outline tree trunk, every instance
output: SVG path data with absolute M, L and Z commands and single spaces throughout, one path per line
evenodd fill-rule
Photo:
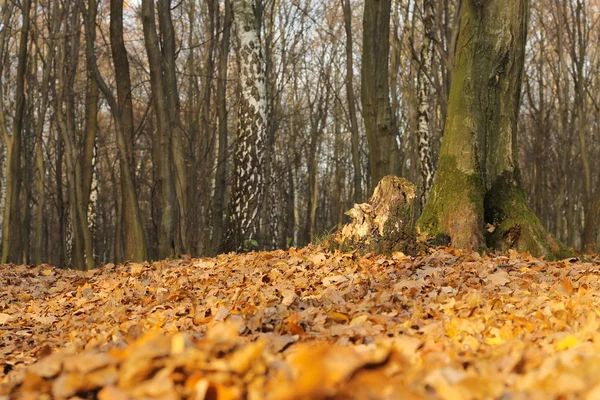
M 269 6 L 268 19 L 265 24 L 264 54 L 265 66 L 265 86 L 266 116 L 266 139 L 264 173 L 265 179 L 265 189 L 264 200 L 261 206 L 261 222 L 259 236 L 259 240 L 262 249 L 273 250 L 278 247 L 279 239 L 279 218 L 278 195 L 280 189 L 275 178 L 275 169 L 276 155 L 275 151 L 276 135 L 279 128 L 280 97 L 277 86 L 277 74 L 275 54 L 277 50 L 275 44 L 277 6 L 278 2 L 271 2 Z M 282 42 L 280 64 L 286 66 L 285 31 L 279 33 Z
M 566 254 L 564 247 L 546 231 L 528 205 L 524 191 L 521 186 L 517 160 L 517 124 L 527 28 L 529 0 L 466 0 L 462 7 L 461 24 L 444 138 L 441 150 L 438 170 L 430 198 L 419 221 L 420 229 L 435 238 L 448 238 L 455 247 L 475 249 L 485 247 L 484 223 L 491 224 L 486 245 L 499 249 L 515 248 L 519 251 L 529 251 L 536 256 L 556 257 Z
M 124 238 L 124 244 L 116 243 L 116 249 L 122 248 L 125 259 L 140 262 L 148 259 L 147 245 L 135 185 L 133 148 L 134 126 L 133 107 L 131 95 L 131 82 L 128 58 L 123 36 L 123 0 L 111 0 L 110 19 L 110 36 L 111 50 L 116 79 L 117 95 L 118 101 L 114 97 L 105 84 L 100 84 L 104 94 L 108 100 L 115 123 L 119 156 L 121 195 L 121 217 L 115 222 L 123 227 L 116 230 L 123 231 L 123 235 L 117 235 L 117 239 Z M 95 70 L 97 80 L 102 81 L 96 65 Z M 119 256 L 121 251 L 116 251 L 114 255 Z
M 45 63 L 44 63 L 41 87 L 41 101 L 36 129 L 35 156 L 36 169 L 35 170 L 35 185 L 38 197 L 37 199 L 34 230 L 34 255 L 33 259 L 34 263 L 38 265 L 42 263 L 43 259 L 43 239 L 45 196 L 45 169 L 43 151 L 43 134 L 46 116 L 51 69 L 53 63 L 55 51 L 55 37 L 59 31 L 60 27 L 60 23 L 57 7 L 52 7 L 50 22 L 51 26 L 50 30 L 51 34 L 48 39 Z
M 393 131 L 389 87 L 390 18 L 391 8 L 391 0 L 366 0 L 364 8 L 363 31 L 363 43 L 361 85 L 361 95 L 365 125 L 369 148 L 369 155 L 371 170 L 371 183 L 377 183 L 386 175 L 398 173 L 399 163 L 399 153 L 396 141 L 398 133 Z
M 310 138 L 307 158 L 308 180 L 308 200 L 306 204 L 306 218 L 304 228 L 304 240 L 307 244 L 315 237 L 316 233 L 316 226 L 315 228 L 318 194 L 318 161 L 317 157 L 320 123 L 320 117 L 311 117 Z
M 425 204 L 430 190 L 433 184 L 434 172 L 432 158 L 432 136 L 430 131 L 431 111 L 431 86 L 429 80 L 433 78 L 432 71 L 432 66 L 434 54 L 435 37 L 434 36 L 434 5 L 433 0 L 424 0 L 423 3 L 424 14 L 423 18 L 424 32 L 423 42 L 421 47 L 420 60 L 420 66 L 417 79 L 418 85 L 418 94 L 417 129 L 419 157 L 422 181 L 422 185 L 421 204 Z
M 348 108 L 351 137 L 352 161 L 354 172 L 353 180 L 354 184 L 354 202 L 358 204 L 362 202 L 362 169 L 360 161 L 359 144 L 359 133 L 354 90 L 354 67 L 353 62 L 354 58 L 353 51 L 352 20 L 351 0 L 341 0 L 344 16 L 344 24 L 346 36 L 346 80 L 345 85 Z
M 93 186 L 95 163 L 96 159 L 95 154 L 97 150 L 96 143 L 98 120 L 98 111 L 99 89 L 93 73 L 92 59 L 86 54 L 86 61 L 87 67 L 86 74 L 87 86 L 85 104 L 85 131 L 83 145 L 82 172 L 82 193 L 83 207 L 86 212 L 86 220 L 92 239 L 95 228 L 94 217 L 95 210 L 94 198 L 97 198 L 97 193 L 93 193 L 94 188 Z M 88 12 L 90 23 L 95 29 L 91 29 L 91 37 L 85 39 L 95 43 L 96 39 L 96 32 L 95 28 L 96 24 L 97 4 L 97 0 L 88 0 Z
M 215 69 L 215 54 L 221 43 L 216 39 L 222 31 L 220 25 L 221 21 L 218 0 L 210 0 L 205 2 L 207 13 L 205 27 L 205 36 L 215 38 L 206 42 L 204 47 L 203 74 L 203 88 L 198 93 L 198 97 L 202 96 L 199 116 L 201 120 L 197 130 L 201 135 L 204 140 L 196 140 L 196 145 L 192 147 L 199 156 L 204 151 L 210 151 L 215 148 L 215 138 L 218 143 L 220 126 L 215 130 L 215 125 L 211 123 L 211 117 L 213 108 L 217 108 L 217 118 L 219 118 L 219 107 L 218 98 L 212 103 Z M 206 200 L 201 212 L 193 212 L 198 215 L 196 222 L 196 226 L 206 226 L 208 222 L 210 196 L 203 196 Z M 213 249 L 212 240 L 205 234 L 208 230 L 198 231 L 198 238 L 195 242 L 198 249 L 203 248 Z M 199 177 L 198 173 L 202 173 L 199 164 L 191 173 L 196 179 L 192 182 L 197 182 Z M 202 177 L 199 187 L 202 188 L 208 186 L 209 180 Z M 197 187 L 193 189 L 197 192 L 194 197 L 190 197 L 190 204 L 194 203 L 199 194 Z M 195 81 L 189 90 L 194 90 L 197 85 Z M 203 147 L 205 142 L 211 144 L 204 150 Z M 221 82 L 217 80 L 217 86 L 216 91 L 220 90 L 218 86 Z M 227 49 L 225 56 L 227 60 L 229 54 Z M 188 102 L 195 97 L 194 96 L 190 95 Z M 223 26 L 224 31 L 231 28 Z M 223 101 L 226 102 L 226 94 L 224 94 Z M 225 115 L 225 130 L 227 123 Z M 223 82 L 226 91 L 226 82 Z M 190 36 L 192 33 L 192 29 L 190 29 Z M 194 220 L 189 217 L 190 222 Z M 228 4 L 226 8 L 230 8 Z
M 175 55 L 175 34 L 171 14 L 171 0 L 158 0 L 158 16 L 161 35 L 162 65 L 164 80 L 164 86 L 167 99 L 169 126 L 171 134 L 172 158 L 174 166 L 175 188 L 178 205 L 179 233 L 175 238 L 179 243 L 178 255 L 184 253 L 189 246 L 187 230 L 188 218 L 188 183 L 187 162 L 184 150 L 180 111 L 180 105 L 178 88 L 176 76 Z M 210 82 L 206 84 L 210 89 Z M 210 99 L 210 91 L 208 99 Z
M 154 0 L 142 0 L 142 17 L 145 45 L 148 55 L 152 93 L 152 97 L 157 123 L 158 139 L 156 149 L 156 159 L 158 183 L 160 193 L 161 213 L 159 232 L 159 258 L 163 259 L 170 257 L 177 256 L 176 237 L 177 233 L 178 211 L 177 200 L 174 177 L 172 169 L 172 144 L 170 127 L 169 108 L 162 67 L 163 57 L 160 50 L 160 44 L 156 26 L 154 6 Z
M 587 254 L 596 253 L 597 249 L 596 240 L 598 236 L 598 231 L 600 216 L 600 184 L 597 184 L 596 188 L 589 202 L 589 207 L 586 213 L 586 217 L 585 222 L 582 240 L 582 251 Z
M 227 181 L 227 149 L 228 145 L 227 110 L 227 101 L 226 96 L 227 86 L 228 64 L 232 18 L 231 4 L 229 0 L 225 0 L 225 12 L 223 22 L 223 32 L 220 44 L 220 48 L 218 64 L 218 79 L 216 93 L 218 128 L 218 144 L 217 167 L 215 177 L 215 189 L 213 205 L 214 208 L 212 221 L 213 225 L 212 250 L 215 254 L 221 246 L 224 230 L 224 219 L 226 199 Z
M 20 263 L 22 256 L 19 248 L 20 214 L 19 198 L 20 178 L 19 174 L 21 159 L 21 147 L 23 124 L 23 117 L 25 113 L 27 60 L 28 56 L 28 39 L 30 26 L 30 0 L 24 0 L 21 7 L 22 11 L 22 22 L 17 59 L 16 87 L 15 100 L 16 106 L 13 119 L 12 134 L 8 130 L 8 126 L 5 116 L 5 109 L 2 92 L 0 89 L 0 129 L 6 145 L 6 196 L 4 214 L 4 220 L 1 263 L 13 262 Z M 7 29 L 2 29 L 2 36 L 0 40 L 0 49 L 4 50 Z M 6 12 L 5 21 L 7 22 L 11 12 L 7 9 L 13 5 L 4 4 L 2 10 Z
M 236 39 L 241 58 L 239 78 L 241 82 L 241 90 L 238 108 L 238 122 L 234 152 L 234 166 L 232 190 L 229 205 L 229 217 L 225 242 L 225 249 L 238 251 L 257 245 L 256 241 L 259 230 L 260 208 L 263 200 L 265 180 L 263 167 L 266 141 L 266 108 L 264 67 L 259 32 L 259 22 L 255 14 L 256 0 L 232 0 L 232 8 L 236 26 L 237 35 Z

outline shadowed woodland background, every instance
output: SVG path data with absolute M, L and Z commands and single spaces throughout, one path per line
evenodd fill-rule
M 417 184 L 420 198 L 431 187 L 447 109 L 461 0 L 389 0 L 389 33 L 363 12 L 363 0 L 231 0 L 133 1 L 111 0 L 0 0 L 0 165 L 2 262 L 48 264 L 81 268 L 129 259 L 153 259 L 183 255 L 202 256 L 230 250 L 299 247 L 341 225 L 346 210 L 368 198 L 381 175 L 372 159 L 391 158 L 394 172 Z M 547 229 L 564 243 L 575 248 L 595 251 L 600 196 L 599 131 L 600 113 L 600 5 L 597 0 L 535 0 L 531 7 L 520 115 L 519 154 L 522 178 L 531 206 Z M 234 196 L 241 181 L 260 186 L 256 233 L 236 229 L 236 216 L 257 199 Z M 361 86 L 381 89 L 389 98 L 389 109 L 373 123 L 368 98 Z M 368 147 L 367 126 L 383 122 L 389 139 L 383 150 Z M 247 102 L 247 87 L 262 87 L 258 103 Z M 253 29 L 260 46 L 250 53 L 244 45 Z M 363 29 L 375 40 L 363 48 Z M 261 155 L 244 164 L 244 156 L 255 151 Z M 232 232 L 238 232 L 235 246 L 227 241 Z M 255 165 L 241 177 L 240 165 Z M 257 125 L 263 136 L 250 139 Z

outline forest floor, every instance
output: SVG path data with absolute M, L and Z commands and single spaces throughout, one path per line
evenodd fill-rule
M 573 259 L 551 262 L 515 253 L 491 256 L 443 248 L 413 258 L 397 253 L 390 257 L 334 252 L 311 247 L 284 251 L 224 255 L 210 259 L 191 259 L 140 264 L 110 265 L 85 273 L 46 266 L 0 266 L 0 399 L 240 399 L 505 399 L 600 399 L 600 264 Z

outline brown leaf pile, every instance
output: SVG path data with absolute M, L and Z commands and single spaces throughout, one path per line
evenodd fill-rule
M 84 273 L 56 269 L 52 267 L 0 266 L 0 399 L 326 399 L 503 399 L 600 398 L 600 332 L 599 265 L 575 261 L 549 262 L 514 253 L 492 258 L 443 248 L 413 259 L 398 253 L 391 258 L 327 252 L 315 247 L 295 250 L 220 256 L 214 259 L 194 259 L 107 267 Z

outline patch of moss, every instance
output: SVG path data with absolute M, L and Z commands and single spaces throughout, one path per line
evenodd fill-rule
M 466 174 L 459 169 L 455 157 L 446 155 L 440 157 L 437 177 L 428 202 L 425 207 L 422 214 L 417 223 L 420 232 L 435 240 L 441 239 L 447 242 L 447 238 L 451 238 L 454 244 L 455 240 L 453 234 L 462 234 L 462 230 L 483 230 L 483 191 L 479 174 Z M 451 216 L 457 213 L 464 213 L 461 223 L 465 223 L 461 226 L 451 226 L 451 224 L 456 225 L 458 219 Z M 481 223 L 475 222 L 479 226 L 469 226 L 479 219 Z

